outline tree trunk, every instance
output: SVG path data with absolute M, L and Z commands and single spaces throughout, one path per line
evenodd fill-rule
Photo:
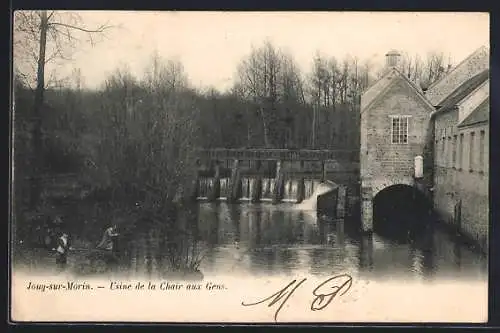
M 313 107 L 313 112 L 312 129 L 312 140 L 311 138 L 312 145 L 311 143 L 312 149 L 314 149 L 316 148 L 316 133 L 317 111 L 317 107 Z
M 45 60 L 46 44 L 48 25 L 47 11 L 42 11 L 40 17 L 40 38 L 39 53 L 37 73 L 37 85 L 35 93 L 34 108 L 33 121 L 34 119 L 33 137 L 32 135 L 33 143 L 33 171 L 31 191 L 31 207 L 35 208 L 39 202 L 41 190 L 40 182 L 40 178 L 42 170 L 42 151 L 41 153 L 42 145 L 42 141 L 41 128 L 42 124 L 41 117 L 44 95 L 44 76 Z
M 259 110 L 261 114 L 263 124 L 264 138 L 264 143 L 266 148 L 268 148 L 270 147 L 269 142 L 269 131 L 266 120 L 264 109 L 261 107 L 260 106 Z

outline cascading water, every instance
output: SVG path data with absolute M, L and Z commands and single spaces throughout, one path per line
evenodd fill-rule
M 305 192 L 304 194 L 305 198 L 308 198 L 312 196 L 315 190 L 321 183 L 320 181 L 310 179 L 306 179 L 305 181 L 304 179 L 305 187 Z
M 317 196 L 327 192 L 334 187 L 331 185 L 323 183 L 316 180 L 308 179 L 304 179 L 304 196 L 306 199 L 300 204 L 295 207 L 306 210 L 316 210 L 316 204 Z M 284 184 L 283 201 L 288 202 L 296 203 L 298 198 L 299 180 L 295 179 L 286 179 Z M 241 201 L 250 201 L 256 184 L 256 179 L 252 177 L 241 177 Z M 198 199 L 205 200 L 209 198 L 214 188 L 215 182 L 215 178 L 201 178 L 199 181 L 199 190 Z M 261 201 L 272 201 L 275 189 L 275 179 L 271 178 L 262 178 L 262 184 Z M 220 178 L 220 194 L 217 200 L 225 201 L 229 197 L 231 188 L 230 183 L 230 178 Z
M 229 187 L 230 179 L 228 178 L 221 178 L 220 181 L 220 200 L 227 200 L 230 194 L 230 185 Z
M 297 201 L 298 187 L 298 180 L 288 179 L 285 183 L 284 190 L 283 201 L 290 202 L 295 202 Z
M 204 199 L 208 198 L 210 192 L 213 187 L 214 181 L 214 179 L 212 178 L 201 178 L 199 181 L 199 194 L 198 198 L 200 199 Z
M 331 184 L 318 182 L 318 184 L 314 186 L 315 188 L 313 192 L 310 196 L 306 196 L 306 199 L 301 203 L 295 206 L 297 209 L 309 211 L 315 211 L 317 208 L 317 197 L 330 191 L 335 188 L 335 186 Z
M 246 201 L 250 200 L 253 186 L 253 179 L 244 177 L 241 179 L 242 187 L 242 195 L 241 200 Z
M 262 181 L 262 187 L 261 200 L 264 201 L 268 201 L 272 200 L 273 187 L 274 183 L 274 179 L 270 178 L 263 178 Z

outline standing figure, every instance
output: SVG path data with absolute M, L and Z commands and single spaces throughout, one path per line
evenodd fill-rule
M 49 247 L 55 247 L 57 248 L 59 240 L 58 241 L 58 236 L 62 234 L 65 227 L 65 223 L 62 218 L 62 217 L 58 215 L 53 219 L 47 219 L 45 229 L 46 230 L 44 238 L 44 242 L 45 246 Z
M 58 239 L 56 251 L 57 253 L 56 262 L 57 266 L 61 269 L 65 269 L 67 262 L 67 254 L 70 248 L 69 242 L 68 235 L 67 233 L 63 233 Z
M 117 226 L 116 225 L 112 225 L 106 229 L 104 233 L 101 241 L 97 246 L 98 249 L 100 249 L 112 251 L 114 250 L 114 238 L 118 236 L 117 230 Z
M 113 263 L 117 261 L 116 254 L 116 247 L 115 240 L 118 235 L 117 228 L 116 224 L 107 228 L 104 233 L 101 242 L 97 245 L 97 249 L 104 250 L 108 253 L 107 258 L 108 256 L 108 263 Z

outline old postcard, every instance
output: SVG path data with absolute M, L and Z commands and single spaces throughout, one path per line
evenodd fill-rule
M 10 250 L 11 321 L 19 322 L 104 322 L 255 323 L 442 322 L 484 323 L 488 316 L 489 148 L 489 19 L 488 13 L 346 12 L 184 12 L 56 11 L 15 11 L 13 20 L 12 143 Z

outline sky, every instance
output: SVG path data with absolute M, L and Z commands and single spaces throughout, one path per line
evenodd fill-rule
M 392 49 L 424 56 L 430 51 L 439 51 L 450 57 L 455 65 L 482 45 L 489 45 L 489 15 L 485 13 L 450 13 L 317 12 L 146 12 L 91 11 L 78 13 L 89 28 L 107 22 L 115 27 L 107 32 L 106 37 L 95 46 L 86 44 L 73 55 L 73 61 L 66 63 L 61 70 L 68 74 L 75 68 L 79 68 L 84 79 L 85 88 L 97 88 L 104 80 L 106 76 L 118 67 L 126 64 L 134 74 L 141 76 L 152 52 L 156 51 L 163 57 L 182 61 L 191 83 L 196 86 L 213 86 L 221 91 L 231 87 L 237 65 L 251 50 L 252 46 L 260 46 L 266 39 L 291 54 L 304 72 L 309 70 L 316 52 L 341 59 L 347 55 L 356 56 L 363 61 L 369 59 L 375 63 L 382 63 L 386 52 Z

